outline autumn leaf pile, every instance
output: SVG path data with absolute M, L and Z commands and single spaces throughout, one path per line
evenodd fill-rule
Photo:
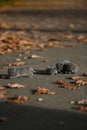
M 0 33 L 0 54 L 3 54 L 13 52 L 19 50 L 28 50 L 37 49 L 41 49 L 43 50 L 45 48 L 51 48 L 53 47 L 58 48 L 71 47 L 75 47 L 76 45 L 71 43 L 67 43 L 67 44 L 62 43 L 62 41 L 63 41 L 68 38 L 66 36 L 65 39 L 61 39 L 61 41 L 59 37 L 59 39 L 55 38 L 49 38 L 49 37 L 45 39 L 47 41 L 45 42 L 44 43 L 43 39 L 39 39 L 39 42 L 38 39 L 27 37 L 23 36 L 20 32 L 11 32 L 7 31 L 7 32 Z M 25 31 L 22 33 L 26 34 Z M 57 41 L 57 43 L 53 43 L 56 41 Z

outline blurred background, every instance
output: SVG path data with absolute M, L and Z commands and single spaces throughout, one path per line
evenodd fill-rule
M 73 9 L 86 9 L 87 7 L 87 0 L 0 0 L 0 6 L 6 5 L 4 6 L 11 5 L 16 7 L 20 6 L 23 7 L 21 6 L 25 6 L 29 8 L 36 8 L 34 9 L 38 8 L 42 9 L 43 8 L 54 8 L 63 9 L 61 8 L 66 9 L 66 8 Z

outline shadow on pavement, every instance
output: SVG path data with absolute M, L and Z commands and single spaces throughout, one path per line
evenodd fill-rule
M 29 129 L 34 130 L 34 129 L 49 130 L 58 130 L 56 129 L 63 130 L 71 130 L 78 129 L 83 130 L 87 129 L 87 115 L 86 113 L 80 114 L 82 113 L 71 112 L 59 110 L 54 110 L 46 108 L 43 108 L 33 107 L 29 105 L 23 106 L 25 105 L 21 105 L 5 104 L 1 103 L 0 106 L 0 116 L 3 116 L 8 117 L 8 121 L 6 122 L 0 122 L 0 130 L 25 130 Z
M 61 14 L 63 14 L 62 17 L 66 18 L 65 14 L 68 14 L 68 16 L 66 17 L 70 18 L 73 16 L 77 16 L 75 17 L 79 16 L 77 17 L 82 16 L 84 16 L 86 18 L 85 14 L 86 16 L 87 14 L 87 9 L 70 9 L 72 8 L 68 9 L 55 9 L 55 6 L 54 9 L 48 9 L 50 8 L 46 9 L 41 9 L 43 10 L 37 9 L 31 9 L 27 8 L 29 9 L 24 8 L 24 11 L 23 9 L 21 10 L 15 10 L 17 9 L 13 10 L 8 9 L 10 10 L 1 10 L 0 13 L 1 14 L 18 15 L 21 15 L 19 14 L 26 15 L 33 15 L 37 17 L 37 15 L 44 15 L 48 16 L 49 14 L 49 17 L 57 17 L 57 15 L 61 16 Z M 71 15 L 72 13 L 72 16 Z

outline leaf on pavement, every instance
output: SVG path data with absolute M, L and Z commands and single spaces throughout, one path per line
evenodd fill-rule
M 34 94 L 50 94 L 54 95 L 56 93 L 49 90 L 49 89 L 38 87 Z
M 29 100 L 30 99 L 26 96 L 22 95 L 21 97 L 21 95 L 17 95 L 15 96 L 12 98 L 11 98 L 7 101 L 5 102 L 8 103 L 13 103 L 11 104 L 15 103 L 18 104 L 23 103 Z
M 33 59 L 44 58 L 43 56 L 35 55 L 31 55 L 29 58 Z
M 21 84 L 17 83 L 8 83 L 8 87 L 11 88 L 16 88 L 20 89 L 21 88 L 25 88 L 25 86 Z
M 0 90 L 4 90 L 5 88 L 2 86 L 0 86 Z
M 87 85 L 87 80 L 83 79 L 78 79 L 80 80 L 76 80 L 75 83 L 75 84 L 79 86 L 86 85 Z
M 7 96 L 8 92 L 4 89 L 5 90 L 0 90 L 0 99 L 5 98 Z
M 61 80 L 57 81 L 54 83 L 60 85 L 63 87 L 70 90 L 76 90 L 80 87 L 79 86 L 73 85 L 65 81 Z

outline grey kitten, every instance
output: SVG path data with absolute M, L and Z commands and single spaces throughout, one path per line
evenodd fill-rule
M 8 68 L 8 74 L 9 78 L 14 78 L 23 77 L 27 76 L 25 77 L 32 77 L 35 72 L 31 66 L 25 65 L 23 66 L 15 66 Z
M 64 64 L 63 68 L 62 73 L 67 74 L 71 74 L 69 73 L 74 74 L 78 71 L 78 66 L 76 64 L 69 62 L 71 63 L 68 63 Z
M 70 63 L 70 61 L 68 60 L 64 60 L 56 63 L 57 72 L 59 73 L 63 73 L 63 68 L 65 64 Z
M 56 75 L 57 73 L 57 69 L 55 65 L 51 65 L 49 66 L 48 66 L 46 70 L 47 74 L 52 75 Z

